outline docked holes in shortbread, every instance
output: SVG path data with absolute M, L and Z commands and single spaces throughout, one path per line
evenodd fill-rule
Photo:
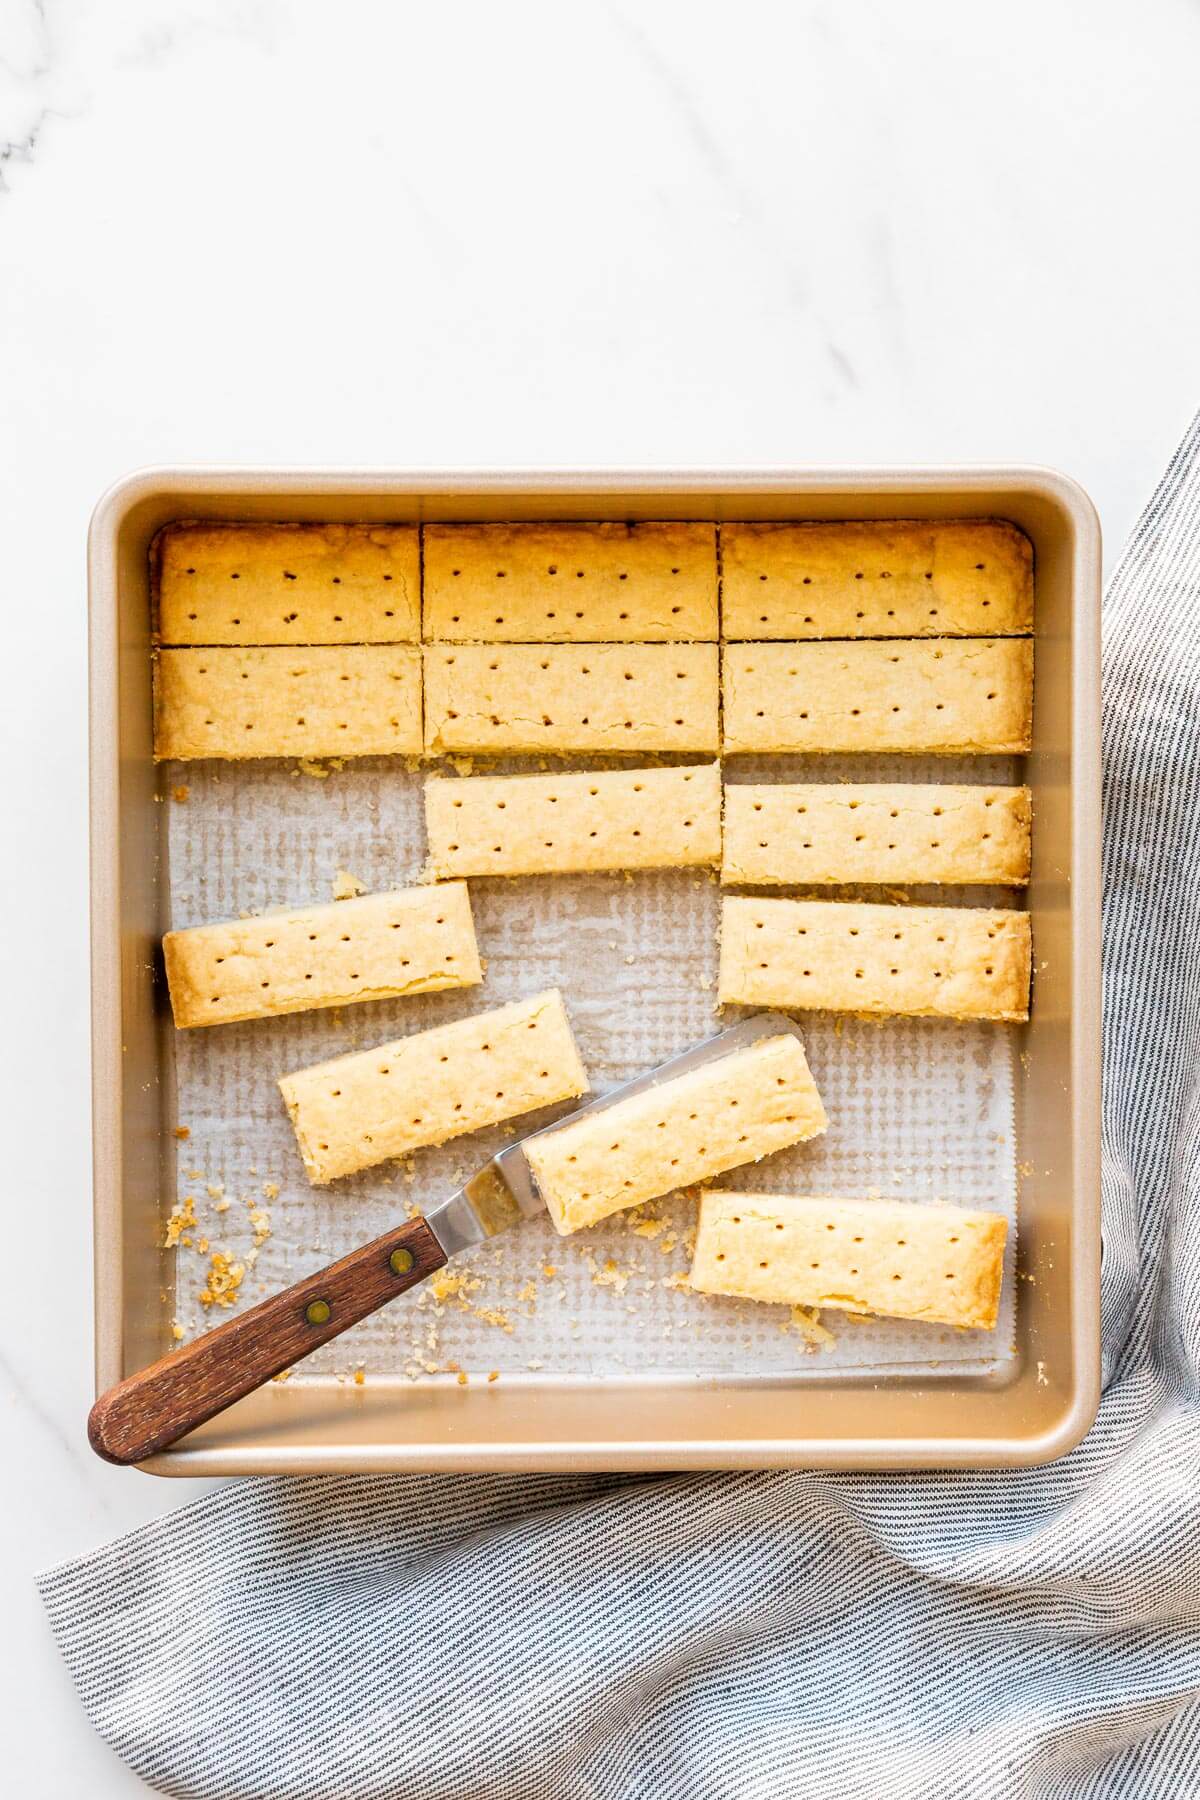
M 610 523 L 429 525 L 424 532 L 424 609 L 426 638 L 451 642 L 610 642 L 715 640 L 718 634 L 717 570 L 715 528 L 711 523 L 656 522 L 636 524 Z
M 427 645 L 425 649 L 425 744 L 430 752 L 714 752 L 719 746 L 718 656 L 716 644 L 571 645 Z
M 773 1303 L 830 1308 L 986 1329 L 995 1326 L 1001 1287 L 1007 1222 L 997 1213 L 883 1200 L 845 1200 L 710 1189 L 701 1194 L 696 1249 L 689 1282 L 696 1291 Z
M 170 933 L 164 938 L 164 957 L 175 1022 L 182 1029 L 478 984 L 482 976 L 467 887 L 456 881 L 234 920 Z
M 1028 913 L 996 909 L 891 905 L 726 897 L 722 903 L 719 993 L 720 1004 L 1016 1021 L 1028 1018 L 1031 969 L 1030 923 Z
M 727 645 L 723 654 L 724 749 L 728 752 L 788 752 L 1021 753 L 1031 748 L 1034 647 L 1028 638 L 983 638 L 932 642 L 740 643 Z
M 307 648 L 263 647 L 247 648 L 163 649 L 156 654 L 154 689 L 156 759 L 355 756 L 419 753 L 422 745 L 420 651 L 415 646 L 361 645 Z
M 371 1166 L 587 1092 L 588 1083 L 559 991 L 551 990 L 534 997 L 286 1075 L 279 1082 L 309 1179 L 318 1185 Z
M 721 766 L 715 765 L 563 774 L 426 780 L 425 803 L 431 867 L 435 875 L 519 875 L 716 864 L 721 859 Z
M 1025 884 L 1029 879 L 1031 843 L 1031 797 L 1028 788 L 963 785 L 789 783 L 730 785 L 725 794 L 722 880 L 725 884 L 762 885 L 862 883 Z
M 157 641 L 170 645 L 294 645 L 416 642 L 420 640 L 420 565 L 418 532 L 415 526 L 320 524 L 180 524 L 166 527 L 152 548 Z
M 799 1039 L 783 1033 L 761 1041 L 540 1136 L 528 1143 L 526 1155 L 557 1231 L 567 1235 L 614 1213 L 820 1134 L 826 1129 L 826 1115 Z
M 721 527 L 723 632 L 728 639 L 783 639 L 1025 634 L 1033 628 L 1033 559 L 1031 541 L 1013 525 L 1001 520 L 914 521 L 726 524 Z

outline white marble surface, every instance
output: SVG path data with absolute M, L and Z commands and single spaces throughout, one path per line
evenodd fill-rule
M 1186 0 L 1012 0 L 1006 5 L 660 0 L 434 6 L 304 0 L 0 0 L 0 579 L 7 642 L 0 663 L 6 838 L 3 1079 L 8 1245 L 0 1328 L 5 1480 L 0 1488 L 3 1696 L 23 1728 L 6 1734 L 7 1791 L 29 1797 L 146 1792 L 90 1733 L 44 1627 L 30 1574 L 195 1494 L 91 1459 L 82 1433 L 91 1382 L 86 914 L 84 528 L 99 490 L 132 465 L 175 459 L 413 464 L 1028 459 L 1061 465 L 1092 490 L 1113 554 L 1200 397 L 1193 105 L 1200 65 L 1200 12 Z

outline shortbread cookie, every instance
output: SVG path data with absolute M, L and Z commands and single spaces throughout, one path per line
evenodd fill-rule
M 371 646 L 331 647 L 179 648 L 158 651 L 155 670 L 155 759 L 358 756 L 421 752 L 421 653 L 415 646 Z
M 822 1133 L 828 1122 L 799 1039 L 787 1033 L 754 1044 L 529 1141 L 527 1157 L 556 1228 L 562 1234 L 572 1233 L 611 1214 Z
M 491 645 L 425 646 L 426 748 L 433 752 L 714 752 L 719 746 L 718 656 L 716 644 L 592 645 Z
M 424 633 L 429 640 L 501 642 L 659 642 L 715 639 L 718 634 L 717 567 L 713 524 L 670 522 L 637 524 L 611 523 L 428 525 L 424 535 Z
M 168 525 L 153 544 L 158 642 L 176 645 L 293 645 L 416 642 L 420 640 L 420 567 L 418 533 L 416 526 L 320 524 L 194 524 Z
M 455 881 L 229 921 L 168 933 L 162 944 L 175 1024 L 182 1029 L 477 984 L 482 976 L 466 883 Z
M 699 1223 L 690 1283 L 699 1292 L 784 1304 L 836 1309 L 991 1330 L 996 1324 L 1008 1222 L 998 1213 L 884 1200 L 845 1200 L 707 1189 L 700 1197 Z
M 932 642 L 741 643 L 728 645 L 723 652 L 724 749 L 728 752 L 852 752 L 1017 753 L 1029 750 L 1032 719 L 1033 647 L 1030 639 L 981 638 Z
M 1033 557 L 1030 539 L 1007 521 L 983 520 L 723 524 L 721 530 L 723 633 L 729 639 L 897 637 L 1022 634 L 1031 631 L 1033 611 Z
M 556 989 L 481 1014 L 295 1072 L 279 1080 L 309 1179 L 316 1185 L 589 1091 L 587 1076 L 578 1054 L 560 993 Z
M 715 864 L 721 860 L 721 765 L 710 765 L 547 775 L 426 780 L 425 801 L 431 868 L 436 875 L 522 875 Z
M 827 783 L 823 784 L 733 784 L 726 788 L 722 880 L 726 884 L 761 885 L 862 883 L 1025 884 L 1029 879 L 1031 843 L 1031 796 L 1028 788 L 949 785 Z
M 1019 1021 L 1028 1018 L 1031 969 L 1030 920 L 1024 911 L 975 908 L 910 906 L 727 897 L 723 900 L 719 976 L 720 1004 Z

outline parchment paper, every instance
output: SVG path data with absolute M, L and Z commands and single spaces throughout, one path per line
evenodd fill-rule
M 200 1301 L 214 1249 L 244 1266 L 237 1304 L 245 1306 L 387 1228 L 412 1207 L 430 1208 L 506 1141 L 541 1122 L 536 1115 L 316 1190 L 307 1183 L 275 1080 L 281 1073 L 559 985 L 596 1092 L 605 1090 L 721 1028 L 715 1004 L 719 889 L 714 872 L 673 871 L 470 883 L 486 982 L 479 988 L 177 1033 L 178 1198 L 191 1195 L 196 1222 L 174 1253 L 177 1279 L 166 1308 L 184 1338 L 230 1315 Z M 822 1314 L 831 1342 L 787 1308 L 694 1296 L 678 1284 L 689 1265 L 695 1201 L 679 1195 L 565 1240 L 539 1220 L 493 1242 L 301 1364 L 293 1377 L 407 1374 L 415 1380 L 526 1374 L 589 1376 L 704 1372 L 795 1376 L 927 1365 L 947 1373 L 990 1366 L 1012 1354 L 1015 1229 L 1010 1240 L 1000 1323 L 993 1334 Z M 806 1193 L 947 1201 L 1003 1211 L 1015 1227 L 1017 1182 L 1011 1030 L 999 1025 L 810 1015 L 804 1027 L 808 1056 L 832 1122 L 825 1137 L 721 1178 L 724 1185 Z M 431 765 L 355 760 L 322 776 L 283 762 L 173 764 L 166 773 L 171 919 L 175 928 L 331 898 L 339 869 L 374 891 L 417 881 L 426 862 L 421 784 Z M 1014 781 L 1016 766 L 1002 759 L 745 759 L 727 765 L 727 779 Z M 1003 891 L 927 889 L 912 896 L 939 903 L 1006 904 Z M 555 767 L 544 759 L 478 763 L 477 772 Z

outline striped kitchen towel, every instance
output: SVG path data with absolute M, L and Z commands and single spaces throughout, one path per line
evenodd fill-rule
M 723 1474 L 640 1480 L 599 1476 L 391 1477 L 242 1482 L 41 1578 L 43 1599 L 87 1712 L 106 1741 L 161 1793 L 217 1800 L 617 1800 L 781 1800 L 972 1800 L 976 1797 L 1200 1795 L 1200 419 L 1196 421 L 1139 524 L 1107 596 L 1105 681 L 1104 1394 L 1096 1427 L 1073 1455 L 1041 1471 L 944 1475 Z

